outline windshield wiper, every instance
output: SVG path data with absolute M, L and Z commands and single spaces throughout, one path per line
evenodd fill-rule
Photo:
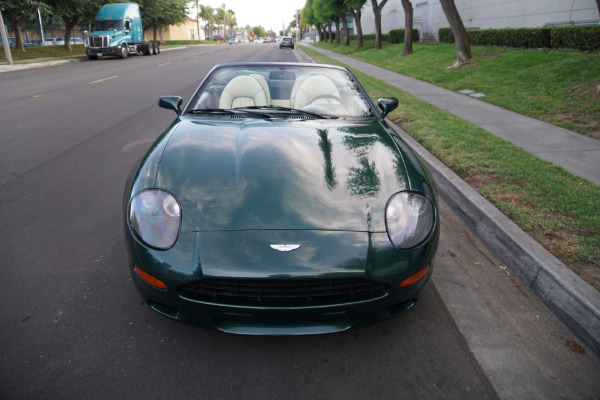
M 221 109 L 192 109 L 194 110 L 190 110 L 186 111 L 189 113 L 196 114 L 226 114 L 230 115 L 236 113 L 231 110 Z
M 275 110 L 288 112 L 296 114 L 306 115 L 314 117 L 320 119 L 337 119 L 338 117 L 304 110 L 286 107 L 280 106 L 272 105 L 270 106 L 253 106 L 243 108 L 245 109 L 254 109 L 261 110 L 259 109 L 268 110 Z
M 239 109 L 198 109 L 188 110 L 187 113 L 196 114 L 224 114 L 228 115 L 243 114 L 248 114 L 253 116 L 257 116 L 263 118 L 272 118 L 272 114 L 258 112 L 248 111 L 247 108 L 241 108 Z

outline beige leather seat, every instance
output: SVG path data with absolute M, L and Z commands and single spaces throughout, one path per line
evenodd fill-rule
M 340 104 L 340 94 L 334 83 L 327 77 L 319 75 L 314 75 L 303 79 L 304 80 L 299 86 L 295 94 L 292 93 L 291 103 L 292 107 L 300 109 L 311 104 Z M 320 99 L 319 96 L 325 96 Z M 294 92 L 294 87 L 291 91 Z
M 262 75 L 256 74 L 249 75 L 256 79 L 260 83 L 264 90 L 266 94 L 267 100 L 267 105 L 271 105 L 271 97 L 269 88 L 268 84 L 266 80 Z
M 310 77 L 310 75 L 301 75 L 296 78 L 290 96 L 290 106 L 291 108 L 295 108 L 295 98 L 299 88 L 303 84 L 306 79 Z
M 223 90 L 219 102 L 219 108 L 226 109 L 240 108 L 254 106 L 264 106 L 268 105 L 268 97 L 264 87 L 255 77 L 249 76 L 237 76 L 228 83 Z

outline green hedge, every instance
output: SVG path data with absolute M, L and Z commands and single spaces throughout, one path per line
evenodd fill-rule
M 405 29 L 394 29 L 389 32 L 389 42 L 395 44 L 400 43 L 404 43 L 405 37 Z M 419 34 L 417 29 L 413 29 L 413 42 L 417 42 L 419 37 L 418 34 Z
M 404 43 L 405 35 L 405 29 L 398 29 L 392 30 L 386 34 L 382 34 L 382 38 L 383 42 L 394 44 L 399 43 Z M 376 34 L 363 34 L 363 41 L 376 41 Z M 419 38 L 419 32 L 417 29 L 413 29 L 413 41 L 417 42 Z M 357 35 L 352 33 L 350 36 L 350 40 L 357 40 Z
M 588 25 L 584 26 L 577 26 L 557 27 L 552 30 L 551 44 L 552 48 L 563 48 L 574 49 L 584 51 L 596 51 L 600 50 L 600 25 Z
M 550 27 L 531 28 L 472 30 L 466 31 L 471 45 L 497 46 L 520 48 L 534 48 L 571 49 L 583 51 L 596 51 L 600 50 L 600 25 L 586 25 L 582 26 Z M 454 43 L 454 38 L 450 28 L 443 28 L 439 30 L 439 41 L 443 43 Z

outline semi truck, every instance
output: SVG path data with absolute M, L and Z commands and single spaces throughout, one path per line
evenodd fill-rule
M 130 3 L 115 3 L 102 6 L 98 12 L 90 34 L 89 35 L 86 42 L 86 54 L 89 59 L 94 60 L 104 56 L 117 56 L 123 59 L 133 54 L 155 55 L 160 53 L 160 43 L 152 41 L 145 43 L 141 17 L 138 4 Z

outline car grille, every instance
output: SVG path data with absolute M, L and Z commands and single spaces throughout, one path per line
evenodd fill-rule
M 90 36 L 89 38 L 88 36 L 89 42 L 89 47 L 94 48 L 105 48 L 109 47 L 109 37 L 107 36 Z
M 222 304 L 257 306 L 280 306 L 284 307 L 339 304 L 364 300 L 380 297 L 387 292 L 386 285 L 366 279 L 306 279 L 284 280 L 260 279 L 207 279 L 181 286 L 179 290 L 181 295 L 190 299 Z

